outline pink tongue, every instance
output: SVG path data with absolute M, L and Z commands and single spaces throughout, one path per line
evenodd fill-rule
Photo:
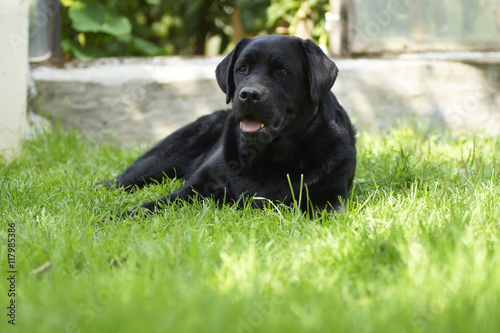
M 250 120 L 246 118 L 242 120 L 242 130 L 245 132 L 253 132 L 258 131 L 261 127 L 262 123 L 254 120 Z

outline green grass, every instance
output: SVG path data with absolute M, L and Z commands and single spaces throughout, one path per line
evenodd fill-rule
M 411 125 L 403 125 L 387 134 L 360 133 L 358 144 L 358 166 L 354 189 L 345 213 L 335 218 L 325 214 L 314 221 L 303 217 L 297 209 L 284 207 L 239 210 L 230 205 L 218 210 L 213 202 L 201 200 L 192 205 L 175 204 L 156 215 L 137 220 L 101 222 L 102 218 L 174 190 L 181 183 L 172 179 L 131 194 L 91 187 L 93 183 L 117 174 L 144 150 L 138 148 L 121 150 L 111 144 L 94 145 L 71 132 L 55 131 L 44 138 L 25 143 L 23 152 L 17 159 L 0 164 L 0 254 L 3 280 L 0 284 L 1 331 L 7 328 L 8 284 L 6 280 L 8 225 L 14 223 L 16 230 L 16 331 L 21 332 L 417 332 L 500 332 L 500 138 L 475 138 L 471 135 L 427 132 Z M 42 273 L 31 272 L 48 261 L 53 267 Z

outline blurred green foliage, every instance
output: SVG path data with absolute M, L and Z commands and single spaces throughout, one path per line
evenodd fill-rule
M 67 58 L 91 58 L 111 56 L 191 55 L 204 53 L 207 40 L 213 37 L 218 37 L 219 53 L 223 53 L 230 44 L 235 30 L 232 25 L 236 20 L 246 36 L 275 33 L 280 26 L 280 32 L 295 33 L 298 22 L 306 18 L 314 22 L 313 38 L 317 41 L 325 40 L 324 23 L 325 14 L 328 9 L 328 0 L 149 0 L 62 0 L 62 47 Z M 236 13 L 240 14 L 236 18 L 230 19 Z
M 270 5 L 267 10 L 267 30 L 269 33 L 273 33 L 279 24 L 288 28 L 288 33 L 295 35 L 297 34 L 298 27 L 300 20 L 308 20 L 313 23 L 313 28 L 310 36 L 317 44 L 326 45 L 328 37 L 328 33 L 325 29 L 326 14 L 329 10 L 329 0 L 304 0 L 300 1 L 296 0 L 269 0 Z

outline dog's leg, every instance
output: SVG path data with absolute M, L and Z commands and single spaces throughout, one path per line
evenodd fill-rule
M 197 194 L 191 186 L 184 186 L 177 190 L 157 200 L 152 201 L 141 205 L 140 207 L 149 211 L 152 212 L 164 205 L 171 202 L 180 201 L 192 202 L 192 198 Z
M 132 190 L 135 186 L 141 187 L 149 183 L 162 180 L 165 176 L 171 178 L 186 178 L 195 171 L 196 167 L 206 154 L 210 152 L 211 147 L 220 139 L 228 112 L 224 111 L 219 111 L 207 116 L 202 117 L 190 124 L 178 130 L 161 141 L 132 164 L 123 172 L 113 180 L 99 183 L 106 187 L 123 187 L 128 190 Z
M 166 204 L 178 201 L 184 201 L 192 204 L 193 197 L 201 194 L 191 185 L 185 185 L 175 191 L 157 200 L 145 203 L 140 206 L 131 208 L 123 213 L 120 217 L 132 217 L 140 215 L 142 210 L 143 213 L 153 213 L 159 209 Z

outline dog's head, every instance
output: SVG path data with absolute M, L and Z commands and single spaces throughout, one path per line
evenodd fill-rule
M 268 143 L 272 141 L 279 135 L 287 132 L 296 133 L 298 128 L 307 124 L 318 108 L 324 95 L 329 92 L 335 81 L 338 71 L 337 67 L 324 53 L 320 48 L 311 41 L 289 36 L 274 35 L 242 39 L 231 53 L 227 55 L 217 67 L 216 72 L 217 81 L 222 91 L 226 93 L 226 103 L 233 102 L 233 110 L 236 121 L 239 123 L 242 137 L 247 140 L 258 137 L 261 143 Z

